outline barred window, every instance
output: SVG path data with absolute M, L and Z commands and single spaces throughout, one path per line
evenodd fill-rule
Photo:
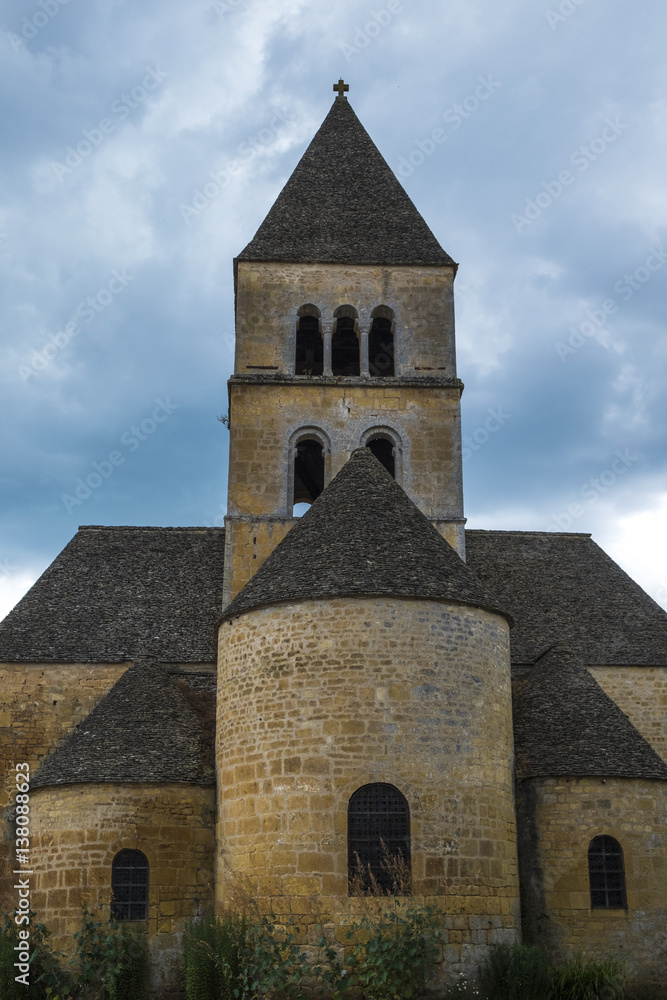
M 591 842 L 588 849 L 588 859 L 591 901 L 591 908 L 627 909 L 623 854 L 621 846 L 612 836 L 596 836 Z
M 374 783 L 363 786 L 351 796 L 348 807 L 348 872 L 350 889 L 370 889 L 374 882 L 379 890 L 389 895 L 401 895 L 409 893 L 410 862 L 410 816 L 408 802 L 399 790 L 390 784 Z
M 123 849 L 113 858 L 111 884 L 112 893 L 111 904 L 111 915 L 113 920 L 146 920 L 148 915 L 148 860 L 140 850 Z

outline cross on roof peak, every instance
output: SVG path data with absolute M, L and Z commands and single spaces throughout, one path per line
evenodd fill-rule
M 349 85 L 344 83 L 343 79 L 341 78 L 338 83 L 333 85 L 333 90 L 337 92 L 337 95 L 339 99 L 347 100 L 344 94 L 350 90 Z

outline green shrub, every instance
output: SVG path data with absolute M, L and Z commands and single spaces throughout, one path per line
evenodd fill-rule
M 383 843 L 382 880 L 378 880 L 369 867 L 365 872 L 357 858 L 357 868 L 351 883 L 351 896 L 360 898 L 361 915 L 347 930 L 347 955 L 344 959 L 337 949 L 322 935 L 319 942 L 320 951 L 327 963 L 325 968 L 317 967 L 314 971 L 328 989 L 331 1000 L 338 1000 L 350 996 L 359 997 L 363 1000 L 409 1000 L 421 995 L 437 965 L 442 961 L 443 914 L 437 907 L 421 905 L 411 900 L 411 870 L 401 855 L 391 855 Z
M 539 948 L 522 946 L 517 944 L 498 944 L 492 946 L 488 957 L 480 970 L 480 978 L 483 992 L 495 1000 L 546 1000 L 550 995 L 551 976 L 547 961 Z
M 61 965 L 59 960 L 62 956 L 52 951 L 49 942 L 49 933 L 44 925 L 38 922 L 33 913 L 29 913 L 30 924 L 22 926 L 30 931 L 29 985 L 27 989 L 23 984 L 14 981 L 18 970 L 13 966 L 17 959 L 17 954 L 14 950 L 19 941 L 18 930 L 13 914 L 0 914 L 0 1000 L 46 1000 L 57 995 L 63 1000 L 70 995 L 71 986 L 69 973 Z
M 436 907 L 424 906 L 396 897 L 382 901 L 374 900 L 347 931 L 348 948 L 346 957 L 322 934 L 318 943 L 324 963 L 314 969 L 313 974 L 323 984 L 320 992 L 333 1000 L 341 1000 L 349 996 L 372 1000 L 407 1000 L 421 996 L 435 968 L 442 959 L 442 913 Z
M 280 927 L 270 918 L 257 916 L 252 920 L 243 915 L 229 913 L 219 918 L 208 915 L 190 923 L 186 929 L 183 951 L 183 970 L 187 1000 L 253 1000 L 257 997 L 299 998 L 303 996 L 302 982 L 307 971 L 306 957 L 295 943 L 295 932 L 291 925 Z
M 142 1000 L 145 995 L 148 970 L 148 951 L 146 930 L 142 927 L 109 921 L 105 908 L 99 907 L 97 917 L 84 905 L 81 930 L 73 935 L 76 945 L 76 953 L 70 964 L 72 968 L 74 984 L 71 995 L 78 1000 Z
M 575 958 L 552 968 L 551 977 L 551 1000 L 621 1000 L 625 997 L 626 971 L 624 963 L 615 959 L 598 960 L 590 959 L 585 961 L 580 951 Z

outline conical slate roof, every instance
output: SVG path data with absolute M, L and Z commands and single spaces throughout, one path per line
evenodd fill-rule
M 565 646 L 555 645 L 536 662 L 517 698 L 514 710 L 514 725 L 517 775 L 519 780 L 539 776 L 583 776 L 667 779 L 667 765 L 634 727 L 628 718 L 593 678 L 580 659 Z
M 65 736 L 53 752 L 43 760 L 32 782 L 33 787 L 80 783 L 169 782 L 211 783 L 214 776 L 205 769 L 203 735 L 198 716 L 171 682 L 163 669 L 149 661 L 134 663 L 80 725 Z
M 455 265 L 447 253 L 443 250 L 357 117 L 346 98 L 337 98 L 320 128 L 253 239 L 239 256 L 238 260 L 375 264 Z
M 223 612 L 224 619 L 259 606 L 278 602 L 348 595 L 380 596 L 385 595 L 431 599 L 474 606 L 505 614 L 493 597 L 489 595 L 466 565 L 368 449 L 359 448 L 308 511 L 293 527 L 250 580 Z

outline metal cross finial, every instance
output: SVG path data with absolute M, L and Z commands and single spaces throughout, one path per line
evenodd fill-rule
M 338 97 L 344 100 L 348 99 L 343 95 L 350 90 L 349 85 L 344 83 L 343 79 L 341 78 L 338 83 L 333 85 L 333 90 L 337 92 Z

